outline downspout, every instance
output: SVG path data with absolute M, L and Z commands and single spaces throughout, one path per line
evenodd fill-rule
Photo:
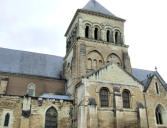
M 147 128 L 149 128 L 148 116 L 147 105 L 145 95 L 144 91 L 143 94 L 144 100 L 146 112 L 147 124 Z

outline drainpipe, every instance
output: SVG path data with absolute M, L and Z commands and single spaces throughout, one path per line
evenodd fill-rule
M 147 105 L 145 95 L 145 93 L 143 93 L 144 100 L 146 112 L 147 124 L 147 128 L 149 128 L 148 116 Z

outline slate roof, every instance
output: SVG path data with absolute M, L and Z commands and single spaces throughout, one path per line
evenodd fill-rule
M 116 16 L 108 10 L 95 0 L 91 0 L 81 9 L 83 10 L 95 12 L 95 13 L 99 13 L 110 16 L 121 19 L 122 18 L 120 18 Z
M 133 76 L 141 82 L 144 86 L 144 91 L 148 91 L 147 90 L 153 77 L 156 76 L 159 80 L 166 90 L 167 90 L 167 84 L 166 83 L 161 76 L 157 71 L 152 71 L 140 69 L 132 68 L 132 72 Z
M 61 78 L 61 74 L 63 63 L 63 57 L 56 56 L 44 54 L 29 52 L 14 50 L 4 48 L 0 48 L 0 72 L 21 74 L 38 76 L 55 78 L 59 79 Z
M 61 95 L 47 94 L 43 94 L 39 97 L 42 98 L 53 99 L 66 100 L 72 100 L 70 96 L 65 95 Z
M 150 75 L 148 74 L 152 75 L 155 73 L 152 71 L 141 69 L 132 68 L 132 72 L 133 76 L 141 82 L 145 80 L 146 78 L 147 80 L 147 75 Z

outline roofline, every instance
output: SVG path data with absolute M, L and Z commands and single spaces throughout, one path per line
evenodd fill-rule
M 0 98 L 2 96 L 7 97 L 20 98 L 24 98 L 25 96 L 11 95 L 0 94 Z M 60 100 L 62 99 L 50 98 L 46 98 L 34 96 L 27 96 L 30 97 L 33 99 L 37 99 L 38 101 L 38 98 L 47 99 L 51 99 Z M 73 99 L 68 99 L 70 100 L 64 99 L 63 98 L 64 101 L 73 102 Z M 65 96 L 67 96 L 66 94 Z
M 84 78 L 88 78 L 92 76 L 92 75 L 97 73 L 101 70 L 107 67 L 108 66 L 113 64 L 113 62 L 110 62 L 102 66 L 97 69 L 92 71 L 92 72 L 89 73 L 82 77 Z M 118 67 L 126 73 L 136 81 L 140 84 L 143 85 L 144 88 L 144 86 L 143 83 L 138 80 L 131 74 L 122 68 L 118 66 Z
M 155 70 L 155 75 L 159 80 L 160 82 L 166 90 L 167 92 L 167 87 L 165 85 L 167 85 L 166 83 L 159 73 L 156 71 Z M 162 81 L 165 82 L 165 84 L 162 83 Z M 158 73 L 159 76 L 157 76 Z
M 66 81 L 66 79 L 63 79 L 54 77 L 50 77 L 37 75 L 32 75 L 34 74 L 30 75 L 30 74 L 16 73 L 6 72 L 0 71 L 0 74 L 9 75 L 22 76 L 30 77 L 34 78 L 32 77 L 42 78 L 49 79 L 62 80 Z
M 42 55 L 51 56 L 62 58 L 64 57 L 61 56 L 56 56 L 58 55 L 44 53 L 38 52 L 29 51 L 25 50 L 21 50 L 9 48 L 0 47 L 0 49 L 4 49 L 13 51 L 22 52 L 29 53 Z
M 164 85 L 160 79 L 161 79 L 165 82 L 158 72 L 156 71 L 154 71 L 154 73 L 151 77 L 151 79 L 148 84 L 144 90 L 145 93 L 148 89 L 152 80 L 154 76 L 156 76 L 162 85 L 165 89 L 167 92 L 167 87 L 165 85 L 167 84 Z M 157 76 L 158 73 L 159 76 Z M 157 73 L 157 74 L 156 75 L 156 73 Z
M 112 16 L 98 12 L 88 11 L 90 10 L 77 9 L 77 10 L 68 28 L 65 34 L 66 37 L 67 35 L 67 34 L 69 31 L 74 21 L 77 16 L 78 13 L 81 12 L 87 14 L 96 15 L 94 16 L 99 16 L 111 19 L 118 20 L 125 22 L 126 20 L 118 17 Z

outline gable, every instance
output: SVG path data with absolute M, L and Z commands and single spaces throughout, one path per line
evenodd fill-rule
M 167 92 L 166 94 L 166 89 L 159 79 L 156 75 L 154 75 L 151 80 L 146 91 L 146 92 L 151 94 L 152 95 L 157 95 L 166 96 Z M 157 94 L 156 86 L 156 82 L 157 83 L 159 94 Z
M 110 64 L 106 66 L 107 67 L 102 68 L 96 72 L 95 72 L 88 77 L 86 77 L 90 80 L 96 81 L 107 82 L 112 83 L 125 85 L 129 85 L 139 87 L 143 88 L 142 87 L 142 86 L 138 81 L 125 71 L 115 64 Z

